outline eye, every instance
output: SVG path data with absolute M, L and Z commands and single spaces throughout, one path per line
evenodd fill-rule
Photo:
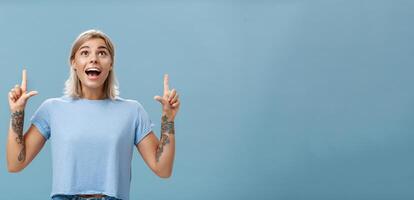
M 81 50 L 80 55 L 87 56 L 89 55 L 89 52 L 85 50 L 83 51 L 82 52 Z
M 99 51 L 98 54 L 100 56 L 106 56 L 107 54 L 107 52 L 105 51 Z

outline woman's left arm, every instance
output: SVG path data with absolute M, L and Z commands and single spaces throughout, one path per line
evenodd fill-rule
M 151 169 L 157 175 L 162 178 L 166 178 L 170 177 L 172 173 L 174 157 L 175 153 L 175 137 L 174 120 L 180 106 L 179 96 L 175 89 L 169 90 L 168 79 L 168 75 L 164 75 L 164 93 L 162 97 L 156 96 L 153 98 L 158 101 L 162 104 L 161 131 L 160 141 L 159 141 L 153 132 L 152 132 L 136 145 L 138 150 L 146 163 Z

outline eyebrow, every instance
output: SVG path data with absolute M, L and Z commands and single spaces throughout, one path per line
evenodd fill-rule
M 84 48 L 89 48 L 89 46 L 83 46 L 78 49 L 80 50 Z
M 105 46 L 99 46 L 98 49 L 107 49 L 107 47 Z M 84 48 L 91 48 L 88 46 L 83 46 L 78 49 L 80 50 Z

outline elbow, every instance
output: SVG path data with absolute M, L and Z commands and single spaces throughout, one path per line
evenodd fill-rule
M 8 172 L 11 173 L 17 173 L 21 171 L 22 170 L 9 169 L 8 168 Z
M 7 164 L 7 169 L 9 173 L 16 173 L 20 172 L 25 168 L 19 165 L 17 165 L 9 162 Z
M 17 173 L 22 171 L 22 168 L 20 168 L 8 166 L 8 172 L 11 173 Z
M 171 177 L 172 173 L 172 169 L 170 170 L 158 171 L 156 174 L 157 176 L 163 179 L 167 179 Z
M 167 179 L 170 178 L 172 173 L 166 173 L 162 174 L 158 174 L 158 178 L 159 177 L 163 179 Z

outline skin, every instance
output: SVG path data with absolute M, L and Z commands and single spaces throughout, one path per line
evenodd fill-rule
M 85 41 L 80 47 L 76 53 L 75 58 L 72 62 L 72 66 L 75 70 L 77 75 L 81 82 L 82 86 L 82 90 L 83 98 L 90 99 L 103 99 L 104 95 L 103 86 L 105 81 L 109 74 L 110 70 L 112 70 L 112 60 L 104 40 L 95 38 Z M 101 71 L 101 73 L 98 80 L 89 80 L 85 71 L 86 69 L 91 67 L 98 67 Z
M 24 135 L 23 133 L 24 115 L 24 111 L 26 104 L 31 97 L 37 95 L 38 91 L 27 91 L 27 74 L 25 69 L 22 73 L 22 82 L 11 89 L 8 95 L 9 104 L 11 115 L 10 125 L 8 133 L 7 148 L 7 166 L 9 172 L 20 172 L 33 160 L 43 147 L 46 141 L 37 128 L 32 124 Z M 175 150 L 174 120 L 180 106 L 179 95 L 175 89 L 169 90 L 169 79 L 168 75 L 164 75 L 164 91 L 162 96 L 155 96 L 154 99 L 160 103 L 162 107 L 161 124 L 161 133 L 160 140 L 156 137 L 154 132 L 150 133 L 135 146 L 145 162 L 154 173 L 162 178 L 166 178 L 170 177 L 172 173 Z M 112 67 L 113 62 L 103 39 L 90 39 L 82 44 L 71 63 L 81 81 L 83 98 L 93 100 L 105 98 L 103 89 L 103 85 Z M 84 72 L 87 67 L 96 66 L 102 70 L 98 80 L 89 80 Z M 97 197 L 103 195 L 91 195 Z

